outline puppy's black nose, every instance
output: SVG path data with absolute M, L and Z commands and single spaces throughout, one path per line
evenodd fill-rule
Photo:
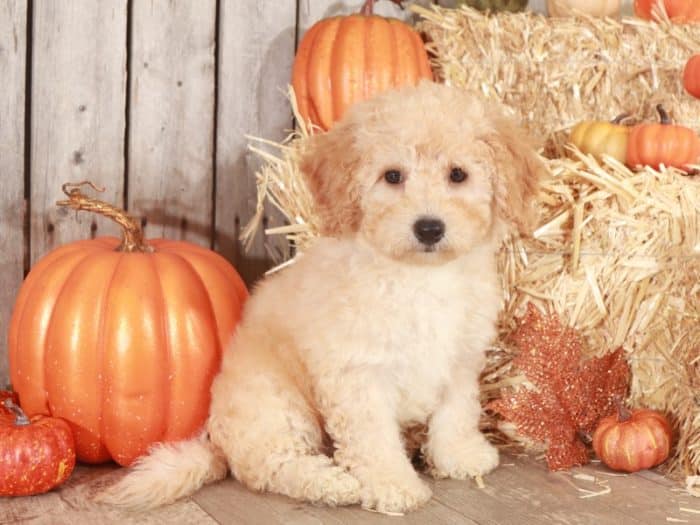
M 414 223 L 413 228 L 414 234 L 421 243 L 429 246 L 438 243 L 443 237 L 445 233 L 445 225 L 441 220 L 434 218 L 426 217 L 418 220 Z

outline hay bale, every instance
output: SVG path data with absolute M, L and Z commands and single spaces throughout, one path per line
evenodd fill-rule
M 513 319 L 530 300 L 581 331 L 591 354 L 601 354 L 624 346 L 632 369 L 631 404 L 658 408 L 670 414 L 679 432 L 677 453 L 670 467 L 672 473 L 700 474 L 700 293 L 700 182 L 673 169 L 632 171 L 610 158 L 600 162 L 566 146 L 566 130 L 580 120 L 629 112 L 640 118 L 653 116 L 655 104 L 662 102 L 676 119 L 700 131 L 700 103 L 683 94 L 679 78 L 687 54 L 700 48 L 700 27 L 655 24 L 634 20 L 615 21 L 581 17 L 552 19 L 532 14 L 503 14 L 489 18 L 470 9 L 452 10 L 434 8 L 420 11 L 439 68 L 446 83 L 481 92 L 505 104 L 546 147 L 548 172 L 539 199 L 540 224 L 531 238 L 509 238 L 499 256 L 506 302 L 500 328 L 501 338 L 489 352 L 488 366 L 481 379 L 484 400 L 497 396 L 500 388 L 522 380 L 510 363 L 514 350 L 505 343 L 505 336 L 513 329 Z M 318 233 L 318 220 L 297 164 L 309 131 L 303 127 L 281 147 L 279 157 L 265 153 L 267 161 L 258 175 L 260 211 L 264 199 L 270 199 L 287 217 L 289 225 L 267 233 L 285 234 L 302 251 Z M 495 428 L 493 419 L 486 425 Z
M 546 138 L 557 147 L 556 154 L 562 155 L 567 131 L 581 119 L 610 119 L 625 112 L 638 119 L 656 120 L 655 106 L 661 102 L 676 120 L 700 132 L 700 102 L 684 93 L 680 73 L 689 57 L 700 50 L 700 26 L 671 24 L 667 18 L 658 24 L 628 17 L 620 21 L 587 16 L 551 18 L 531 13 L 510 14 L 488 17 L 472 9 L 427 9 L 413 7 L 423 18 L 419 28 L 429 36 L 435 67 L 446 83 L 481 92 L 487 97 L 502 102 L 534 136 Z
M 545 182 L 539 205 L 542 220 L 533 238 L 508 241 L 501 255 L 506 305 L 502 335 L 510 331 L 513 317 L 526 301 L 535 301 L 581 331 L 593 352 L 604 353 L 624 345 L 632 368 L 631 402 L 671 413 L 679 430 L 678 451 L 670 470 L 692 474 L 700 473 L 700 402 L 695 393 L 700 387 L 700 284 L 699 184 L 674 170 L 658 172 L 649 169 L 636 174 L 612 160 L 601 163 L 566 148 L 569 129 L 584 119 L 607 119 L 626 112 L 638 120 L 655 120 L 655 105 L 663 103 L 677 121 L 700 132 L 700 102 L 684 93 L 680 74 L 689 56 L 700 50 L 700 26 L 671 24 L 661 10 L 659 24 L 628 18 L 621 21 L 582 16 L 555 19 L 527 13 L 486 17 L 471 9 L 454 10 L 414 8 L 424 17 L 420 27 L 429 37 L 435 66 L 446 83 L 481 93 L 504 104 L 535 137 L 540 137 L 552 178 Z

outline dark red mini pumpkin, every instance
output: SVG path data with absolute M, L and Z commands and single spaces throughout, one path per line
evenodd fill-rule
M 14 419 L 0 417 L 0 496 L 23 496 L 44 493 L 61 484 L 68 479 L 74 469 L 76 458 L 73 434 L 67 422 L 59 418 L 37 416 L 30 421 L 18 405 L 8 396 L 3 402 L 4 408 L 14 413 Z

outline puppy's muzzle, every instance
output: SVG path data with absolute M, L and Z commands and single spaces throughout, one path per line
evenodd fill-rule
M 444 222 L 436 218 L 428 217 L 424 217 L 419 219 L 414 223 L 413 228 L 414 234 L 419 242 L 427 246 L 432 246 L 438 243 L 443 237 L 445 233 L 445 226 Z

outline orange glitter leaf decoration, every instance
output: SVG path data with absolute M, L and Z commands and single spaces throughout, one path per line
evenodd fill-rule
M 556 315 L 544 316 L 530 303 L 525 315 L 520 319 L 512 337 L 520 352 L 513 362 L 537 389 L 532 391 L 522 388 L 517 391 L 502 389 L 501 398 L 490 403 L 487 407 L 516 425 L 521 434 L 539 441 L 546 441 L 548 445 L 546 456 L 549 470 L 560 470 L 588 463 L 588 454 L 581 436 L 592 432 L 600 419 L 614 412 L 616 399 L 624 397 L 628 389 L 630 373 L 622 348 L 600 358 L 593 358 L 581 363 L 582 341 L 574 329 L 562 326 Z

